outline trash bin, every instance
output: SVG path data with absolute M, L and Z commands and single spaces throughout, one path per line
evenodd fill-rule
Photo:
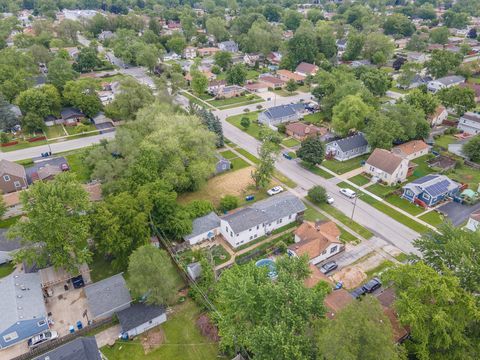
M 76 325 L 78 330 L 82 329 L 83 327 L 83 325 L 81 321 L 79 321 L 81 320 L 77 321 Z
M 70 325 L 69 328 L 69 333 L 74 333 L 75 331 L 75 329 L 73 325 Z

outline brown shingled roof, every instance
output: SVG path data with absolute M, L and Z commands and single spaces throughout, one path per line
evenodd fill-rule
M 302 137 L 308 134 L 320 135 L 321 136 L 325 135 L 328 131 L 329 130 L 323 127 L 318 127 L 312 124 L 308 125 L 304 123 L 300 122 L 294 122 L 296 123 L 291 123 L 287 125 L 286 126 L 286 130 L 291 132 L 298 136 Z
M 393 174 L 404 159 L 400 156 L 395 154 L 387 150 L 376 148 L 372 153 L 366 162 L 367 165 L 370 165 L 383 171 L 389 174 Z
M 5 174 L 20 177 L 26 177 L 25 169 L 22 165 L 3 159 L 1 160 L 0 161 L 0 176 L 2 176 Z
M 407 156 L 415 153 L 422 150 L 427 149 L 428 149 L 428 145 L 422 140 L 413 140 L 397 146 L 393 147 L 393 152 L 397 153 L 401 153 L 407 155 Z
M 310 260 L 320 255 L 330 244 L 335 243 L 341 244 L 341 242 L 338 238 L 340 235 L 340 231 L 336 225 L 336 224 L 331 221 L 324 222 L 316 224 L 307 221 L 298 227 L 294 234 L 302 240 L 289 246 L 289 249 L 294 251 L 298 256 L 307 255 Z

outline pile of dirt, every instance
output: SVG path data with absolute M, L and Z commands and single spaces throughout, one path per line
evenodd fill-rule
M 155 328 L 150 330 L 142 335 L 141 340 L 145 355 L 151 352 L 159 347 L 164 343 L 165 339 L 165 334 L 162 328 L 158 327 Z
M 347 289 L 352 289 L 360 285 L 363 281 L 367 279 L 367 274 L 358 267 L 347 267 L 333 275 L 333 279 L 337 282 L 341 281 L 343 283 L 343 287 Z

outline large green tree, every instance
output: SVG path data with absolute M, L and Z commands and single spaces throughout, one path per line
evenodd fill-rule
M 336 133 L 343 136 L 347 135 L 351 131 L 359 131 L 364 128 L 367 116 L 369 116 L 373 109 L 365 103 L 359 96 L 353 95 L 348 95 L 333 108 L 332 126 Z
M 463 57 L 460 53 L 455 53 L 445 50 L 434 50 L 431 55 L 430 60 L 426 63 L 429 73 L 436 78 L 442 77 L 447 75 L 455 70 L 462 62 Z
M 275 163 L 276 157 L 278 153 L 278 149 L 277 145 L 269 141 L 264 141 L 259 149 L 259 162 L 254 170 L 253 170 L 251 175 L 257 189 L 267 187 L 270 183 L 274 173 L 275 167 Z
M 436 96 L 431 93 L 426 91 L 422 91 L 421 89 L 413 89 L 410 93 L 406 95 L 404 99 L 406 103 L 411 105 L 417 108 L 423 110 L 426 116 L 433 114 L 436 110 L 440 102 Z
M 57 57 L 48 63 L 48 73 L 47 78 L 48 82 L 54 85 L 59 91 L 63 91 L 64 85 L 69 81 L 75 80 L 79 74 L 73 70 L 72 65 L 65 58 Z
M 87 72 L 91 71 L 97 67 L 101 63 L 98 57 L 96 48 L 92 47 L 83 47 L 80 51 L 76 60 L 74 64 L 74 69 L 79 72 Z
M 95 116 L 102 108 L 102 104 L 96 92 L 97 85 L 96 82 L 91 79 L 79 79 L 81 80 L 67 82 L 64 87 L 63 96 L 66 102 L 70 105 L 80 109 L 83 113 L 89 117 Z
M 380 33 L 372 33 L 366 37 L 363 49 L 363 54 L 365 58 L 369 59 L 372 63 L 377 65 L 381 65 L 385 63 L 392 57 L 394 49 L 394 45 L 392 39 Z
M 381 112 L 377 112 L 372 116 L 367 125 L 365 129 L 365 135 L 367 140 L 372 149 L 378 148 L 390 150 L 396 137 L 403 132 L 403 130 L 400 125 L 393 119 L 392 119 Z
M 461 116 L 467 111 L 474 109 L 476 107 L 475 94 L 474 90 L 468 87 L 460 87 L 457 86 L 453 87 L 442 89 L 437 93 L 439 99 L 445 107 L 449 108 L 454 109 L 457 114 Z
M 207 89 L 208 85 L 208 78 L 201 72 L 197 70 L 191 72 L 192 77 L 191 84 L 190 84 L 194 93 L 197 95 L 201 95 L 205 93 Z
M 229 84 L 242 85 L 245 83 L 247 76 L 247 70 L 244 64 L 234 64 L 227 72 L 227 83 Z
M 463 146 L 462 150 L 465 155 L 468 156 L 471 161 L 475 162 L 480 163 L 480 136 L 475 136 L 475 137 L 471 139 L 466 143 Z
M 11 104 L 7 101 L 6 100 L 2 94 L 0 92 L 0 130 L 4 130 L 6 131 L 11 129 L 20 122 L 19 121 L 19 120 L 15 113 L 13 112 L 11 108 Z
M 91 260 L 91 254 L 88 247 L 89 231 L 89 217 L 87 213 L 90 207 L 88 195 L 72 173 L 63 173 L 56 176 L 54 180 L 45 182 L 38 181 L 27 190 L 21 193 L 21 201 L 26 218 L 19 221 L 10 230 L 8 236 L 12 238 L 20 237 L 24 246 L 18 253 L 19 258 L 31 264 L 35 263 L 41 266 L 49 263 L 58 268 L 75 271 L 77 267 Z
M 314 165 L 320 164 L 324 160 L 325 152 L 325 147 L 323 143 L 319 137 L 310 137 L 302 141 L 300 148 L 297 152 L 297 156 L 301 159 L 309 164 Z
M 17 97 L 16 102 L 24 114 L 32 113 L 42 118 L 42 119 L 49 115 L 58 114 L 61 108 L 61 99 L 58 90 L 52 85 L 46 85 L 36 88 L 31 88 L 23 92 Z

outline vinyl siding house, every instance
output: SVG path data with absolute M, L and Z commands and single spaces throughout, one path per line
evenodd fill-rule
M 19 164 L 3 159 L 0 162 L 0 191 L 5 194 L 25 189 L 28 187 L 26 172 L 23 166 Z
M 364 172 L 371 175 L 373 180 L 377 180 L 391 185 L 405 181 L 409 172 L 409 160 L 387 150 L 378 148 L 374 150 L 365 163 L 363 167 Z
M 427 89 L 431 92 L 435 93 L 440 90 L 446 88 L 448 88 L 459 85 L 465 82 L 465 78 L 461 76 L 457 76 L 456 75 L 452 76 L 448 76 L 440 78 L 430 81 L 427 85 Z
M 48 329 L 47 313 L 45 305 L 41 285 L 39 273 L 14 273 L 1 279 L 0 280 L 0 350 L 9 347 L 23 341 Z
M 413 140 L 408 142 L 407 142 L 394 147 L 392 150 L 392 152 L 410 161 L 420 157 L 428 154 L 429 150 L 429 146 L 422 140 Z
M 213 211 L 211 213 L 193 220 L 192 228 L 192 232 L 184 237 L 184 240 L 188 242 L 190 245 L 194 245 L 203 241 L 212 239 L 219 234 L 220 230 L 220 219 Z
M 231 165 L 232 165 L 230 160 L 226 159 L 219 154 L 216 155 L 218 161 L 217 162 L 215 166 L 215 175 L 217 175 L 227 171 L 231 169 Z
M 448 112 L 446 108 L 442 105 L 439 105 L 433 114 L 429 115 L 427 119 L 432 127 L 434 126 L 441 125 L 448 117 Z
M 148 305 L 141 303 L 137 303 L 128 308 L 118 312 L 117 316 L 119 320 L 121 328 L 121 335 L 130 338 L 141 334 L 150 329 L 167 321 L 167 317 L 165 307 L 153 305 Z
M 470 230 L 473 231 L 478 231 L 476 230 L 480 229 L 480 212 L 476 212 L 471 214 L 465 227 Z
M 461 186 L 460 184 L 448 178 L 447 176 L 438 174 L 431 174 L 415 180 L 403 187 L 403 193 L 402 197 L 411 202 L 419 203 L 421 205 L 430 207 L 449 197 L 453 197 L 459 193 Z
M 354 135 L 341 139 L 330 142 L 326 144 L 326 154 L 330 156 L 339 161 L 344 161 L 366 154 L 370 151 L 370 148 L 367 141 L 362 133 L 359 133 Z
M 94 336 L 87 337 L 81 337 L 66 343 L 40 356 L 34 358 L 34 360 L 105 360 L 106 358 L 102 356 L 97 344 L 96 340 Z
M 289 224 L 297 220 L 298 216 L 303 215 L 306 208 L 302 201 L 291 193 L 285 192 L 243 208 L 237 211 L 222 217 L 221 220 L 221 233 L 229 244 L 234 248 L 250 242 L 279 228 Z
M 291 104 L 275 106 L 270 108 L 263 112 L 259 114 L 258 119 L 259 122 L 265 125 L 271 126 L 275 126 L 279 124 L 284 123 L 298 121 L 302 116 L 303 112 L 305 108 L 303 104 L 299 103 L 300 104 Z
M 231 41 L 226 41 L 218 43 L 218 48 L 222 51 L 224 51 L 234 53 L 238 52 L 239 48 L 238 49 L 238 45 L 236 42 L 229 40 Z
M 480 133 L 480 114 L 472 112 L 466 112 L 459 120 L 457 127 L 458 129 L 463 131 L 466 133 L 470 134 L 475 135 Z

